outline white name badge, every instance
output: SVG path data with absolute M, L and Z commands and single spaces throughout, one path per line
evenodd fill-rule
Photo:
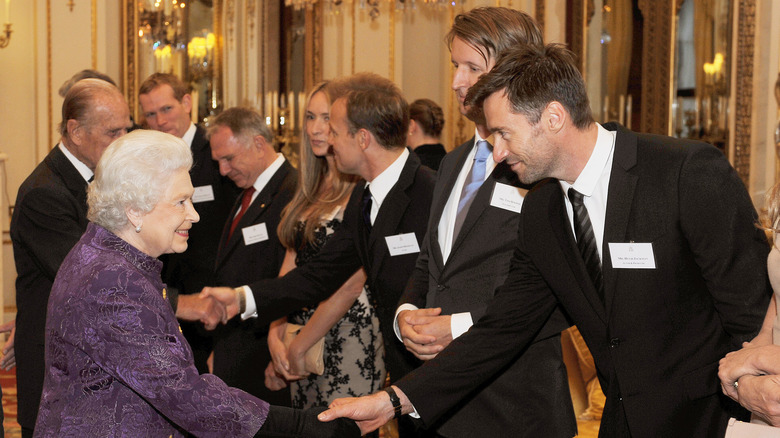
M 524 196 L 528 190 L 497 182 L 494 187 L 490 205 L 496 207 L 517 213 L 521 212 Z
M 242 228 L 242 232 L 244 240 L 245 245 L 249 245 L 267 240 L 269 239 L 267 228 L 265 223 L 263 223 L 254 225 Z
M 630 269 L 656 269 L 652 243 L 638 243 L 632 242 L 630 243 L 609 243 L 611 259 L 613 268 Z
M 211 201 L 215 200 L 213 189 L 211 185 L 204 186 L 194 187 L 194 192 L 192 198 L 192 203 L 197 203 Z
M 414 232 L 411 233 L 401 234 L 390 236 L 385 237 L 388 247 L 391 256 L 395 256 L 414 253 L 419 253 L 420 249 Z

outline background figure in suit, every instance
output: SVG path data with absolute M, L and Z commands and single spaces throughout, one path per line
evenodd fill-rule
M 215 284 L 233 287 L 278 275 L 285 255 L 285 248 L 279 241 L 276 232 L 282 212 L 295 194 L 297 173 L 281 154 L 275 151 L 273 135 L 260 114 L 248 108 L 231 108 L 218 115 L 209 128 L 212 156 L 219 166 L 220 173 L 230 178 L 244 192 L 235 204 L 224 226 L 216 257 L 215 272 Z M 289 389 L 272 391 L 264 385 L 263 370 L 271 359 L 267 344 L 268 324 L 256 324 L 254 320 L 242 320 L 234 318 L 216 332 L 214 338 L 214 373 L 231 386 L 235 386 L 275 405 L 290 406 Z
M 11 232 L 17 276 L 16 282 L 17 328 L 15 347 L 17 365 L 18 399 L 18 418 L 24 437 L 31 436 L 35 425 L 44 377 L 44 334 L 47 304 L 53 281 L 61 262 L 86 229 L 86 188 L 100 157 L 111 141 L 125 134 L 130 125 L 129 108 L 122 94 L 114 85 L 99 79 L 85 79 L 72 86 L 66 95 L 62 107 L 61 140 L 20 186 L 11 223 Z
M 475 136 L 445 157 L 439 170 L 428 227 L 416 266 L 397 312 L 398 334 L 409 350 L 422 359 L 430 359 L 482 317 L 495 292 L 507 277 L 525 189 L 506 163 L 496 163 L 490 155 L 489 144 L 482 144 L 489 135 L 484 120 L 477 119 Z M 511 430 L 514 437 L 570 437 L 576 435 L 576 426 L 561 349 L 560 331 L 569 326 L 561 317 L 544 328 L 533 344 L 500 373 L 439 420 L 435 427 L 437 435 L 448 437 L 472 437 L 480 433 L 498 437 Z M 499 53 L 509 47 L 529 44 L 542 46 L 542 35 L 532 18 L 523 12 L 502 8 L 476 8 L 457 16 L 447 38 L 455 71 L 452 84 L 464 116 L 468 111 L 463 101 L 469 88 L 494 65 Z M 473 192 L 473 202 L 468 206 L 466 192 Z M 487 157 L 477 161 L 480 146 Z M 470 183 L 471 176 L 479 171 L 481 177 Z M 492 238 L 498 234 L 512 237 Z
M 357 184 L 348 203 L 341 228 L 337 230 L 316 257 L 278 279 L 258 281 L 237 290 L 225 288 L 207 288 L 203 295 L 215 296 L 227 306 L 228 316 L 241 313 L 243 319 L 256 313 L 263 319 L 273 319 L 307 305 L 313 305 L 326 298 L 362 266 L 366 271 L 371 301 L 375 306 L 385 344 L 385 363 L 392 382 L 417 367 L 420 362 L 393 338 L 392 322 L 395 308 L 415 263 L 427 222 L 434 182 L 433 171 L 420 165 L 419 159 L 404 147 L 408 128 L 408 106 L 397 87 L 390 81 L 373 74 L 364 73 L 338 81 L 334 88 L 330 117 L 330 139 L 337 167 L 341 172 L 359 175 L 369 182 Z M 407 418 L 399 423 L 400 437 L 415 436 L 415 427 Z
M 756 334 L 770 299 L 765 261 L 769 249 L 762 231 L 754 226 L 757 216 L 743 183 L 723 155 L 711 145 L 665 137 L 636 134 L 616 124 L 598 125 L 592 119 L 584 83 L 573 62 L 573 55 L 560 45 L 528 46 L 506 52 L 495 67 L 470 90 L 467 103 L 483 108 L 488 127 L 495 135 L 494 158 L 508 162 L 523 183 L 547 178 L 525 197 L 510 274 L 480 321 L 435 358 L 396 384 L 404 412 L 412 412 L 412 403 L 426 422 L 433 421 L 506 365 L 513 355 L 526 347 L 558 304 L 578 327 L 593 355 L 606 400 L 600 432 L 601 437 L 723 437 L 729 416 L 745 417 L 745 411 L 721 393 L 717 372 L 719 358 Z M 337 401 L 337 411 L 321 415 L 324 420 L 335 414 L 367 419 L 362 425 L 370 429 L 393 415 L 388 397 L 381 394 L 353 401 Z
M 217 163 L 211 158 L 211 150 L 205 129 L 192 123 L 190 115 L 193 103 L 189 88 L 176 75 L 165 73 L 155 73 L 146 79 L 139 88 L 139 102 L 146 122 L 151 129 L 168 133 L 183 139 L 190 147 L 195 162 L 189 172 L 195 191 L 193 202 L 200 218 L 190 232 L 188 251 L 180 254 L 168 254 L 161 257 L 164 263 L 162 277 L 169 289 L 174 288 L 181 294 L 197 294 L 205 285 L 214 284 L 214 263 L 222 230 L 239 191 L 229 178 L 220 175 Z M 193 351 L 196 367 L 200 373 L 208 373 L 207 360 L 212 350 L 212 340 L 203 330 L 201 324 L 196 322 L 181 322 L 182 331 Z
M 440 142 L 440 137 L 444 124 L 444 117 L 442 109 L 433 101 L 429 99 L 418 99 L 409 106 L 410 119 L 409 132 L 407 138 L 407 144 L 419 158 L 422 164 L 434 170 L 438 170 L 440 162 L 447 152 L 444 147 Z
M 374 306 L 370 303 L 365 285 L 366 273 L 361 268 L 335 291 L 331 297 L 315 306 L 300 309 L 273 323 L 267 340 L 273 360 L 266 369 L 266 385 L 273 389 L 290 383 L 292 407 L 301 409 L 318 406 L 327 407 L 335 398 L 371 394 L 385 384 L 385 375 L 383 342 Z M 330 107 L 331 100 L 327 81 L 314 87 L 307 100 L 303 136 L 301 145 L 298 189 L 293 199 L 284 211 L 278 231 L 279 239 L 287 249 L 280 276 L 312 259 L 342 224 L 346 205 L 359 177 L 339 172 L 328 143 Z M 324 371 L 319 375 L 307 371 L 304 366 L 306 353 L 319 339 L 324 339 Z M 303 326 L 287 349 L 282 339 L 288 328 L 288 321 Z

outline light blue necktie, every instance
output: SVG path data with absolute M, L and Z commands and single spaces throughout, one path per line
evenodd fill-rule
M 484 140 L 480 140 L 477 144 L 477 150 L 474 158 L 474 162 L 464 184 L 458 206 L 456 219 L 454 227 L 453 239 L 457 238 L 466 216 L 477 192 L 485 180 L 486 170 L 486 162 L 491 153 L 490 144 Z

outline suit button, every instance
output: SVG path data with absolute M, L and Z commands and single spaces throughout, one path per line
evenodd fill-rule
M 439 284 L 437 285 L 437 289 L 438 291 L 442 291 L 447 288 L 446 287 L 446 286 L 441 284 Z
M 612 338 L 610 341 L 610 348 L 616 348 L 620 345 L 621 341 L 621 339 L 619 338 Z

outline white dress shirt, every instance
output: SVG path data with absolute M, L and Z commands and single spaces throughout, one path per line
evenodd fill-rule
M 193 142 L 196 131 L 196 125 L 192 123 L 190 123 L 190 125 L 188 129 L 182 137 L 182 140 L 190 147 L 192 146 L 192 142 Z
M 614 154 L 615 140 L 615 133 L 607 130 L 597 123 L 598 131 L 598 138 L 593 151 L 585 167 L 572 185 L 564 181 L 559 181 L 564 194 L 567 213 L 573 234 L 577 237 L 574 229 L 573 208 L 567 194 L 569 187 L 573 188 L 584 196 L 583 202 L 587 210 L 592 225 L 600 259 L 603 259 L 603 241 L 608 194 L 608 188 Z

